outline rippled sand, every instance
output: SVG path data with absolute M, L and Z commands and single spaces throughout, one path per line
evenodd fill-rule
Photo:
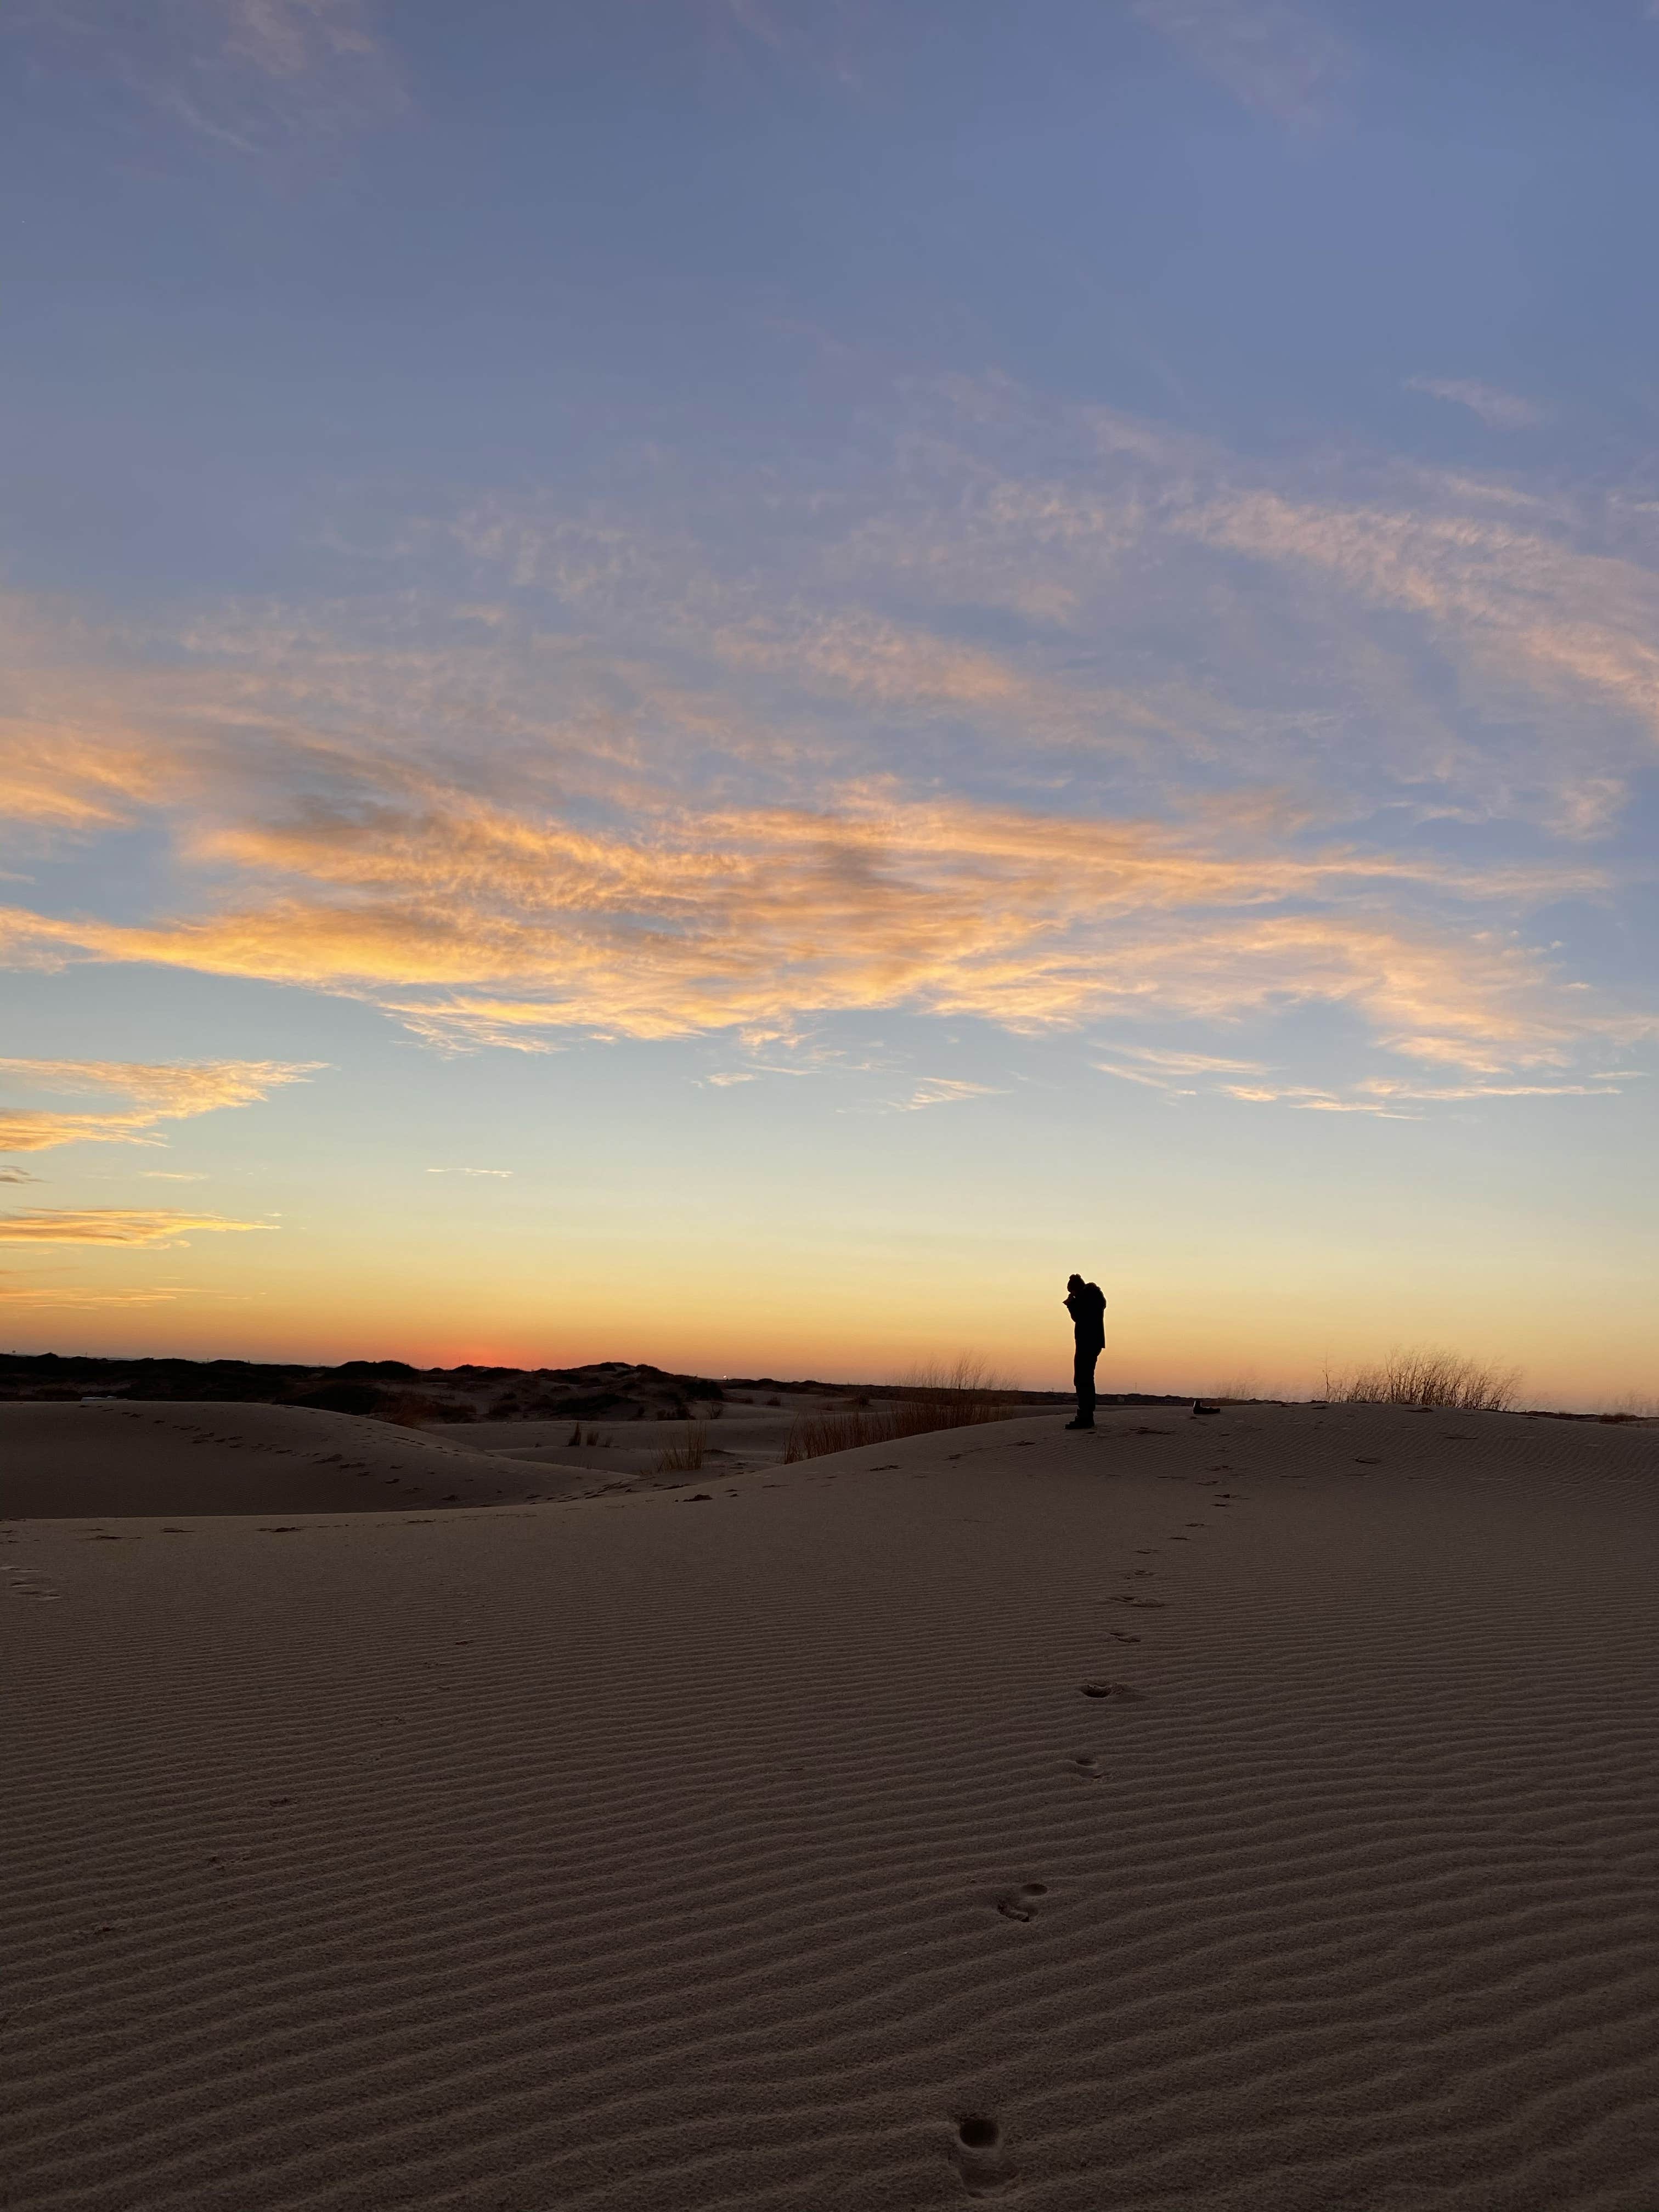
M 1079 2212 L 1650 2212 L 1659 2203 L 1654 2052 L 1659 2036 L 1659 1441 L 1653 1431 L 1504 1418 L 1257 1407 L 1205 1420 L 1126 1410 L 1085 1438 L 1043 1417 L 637 1496 L 429 1510 L 386 1492 L 359 1512 L 303 1501 L 202 1519 L 180 1443 L 178 1499 L 147 1519 L 14 1520 L 0 1544 L 6 1709 L 0 2201 L 15 2212 L 427 2207 L 464 2212 L 949 2207 L 971 2194 Z

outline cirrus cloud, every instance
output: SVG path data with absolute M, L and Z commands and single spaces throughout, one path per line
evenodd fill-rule
M 270 1231 L 273 1223 L 240 1221 L 219 1216 L 173 1211 L 112 1208 L 64 1210 L 36 1208 L 0 1215 L 0 1243 L 31 1245 L 87 1245 L 172 1249 L 194 1234 Z
M 0 1152 L 31 1152 L 75 1142 L 157 1142 L 151 1133 L 160 1123 L 257 1103 L 283 1085 L 305 1079 L 322 1064 L 261 1061 L 149 1063 L 0 1057 L 0 1079 L 47 1095 L 110 1094 L 127 1103 L 83 1113 L 52 1106 L 0 1109 Z
M 1243 1011 L 1322 1000 L 1354 1007 L 1395 1048 L 1478 1067 L 1553 1060 L 1596 1033 L 1632 1035 L 1630 1018 L 1562 988 L 1542 956 L 1492 928 L 1404 923 L 1387 911 L 1402 885 L 1460 904 L 1595 890 L 1593 869 L 1493 869 L 1478 879 L 1435 860 L 1332 846 L 1304 854 L 1244 849 L 1157 823 L 1064 818 L 953 801 L 921 802 L 877 788 L 849 791 L 836 812 L 778 808 L 681 812 L 627 835 L 504 810 L 453 789 L 347 815 L 311 807 L 299 820 L 221 833 L 244 884 L 264 876 L 274 887 L 267 902 L 149 926 L 60 921 L 15 909 L 0 914 L 0 933 L 20 955 L 149 963 L 319 987 L 373 1000 L 436 1038 L 492 1042 L 564 1028 L 657 1038 L 785 1021 L 799 1014 L 893 1006 L 1033 1030 L 1133 1014 L 1235 1020 Z

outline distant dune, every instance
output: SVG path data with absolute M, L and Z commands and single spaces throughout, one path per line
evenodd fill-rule
M 0 1405 L 0 1518 L 133 1516 L 356 1511 L 399 1503 L 494 1504 L 549 1488 L 527 1468 L 452 1444 L 448 1438 L 344 1414 L 259 1404 L 35 1404 Z M 571 1483 L 584 1489 L 589 1479 L 575 1474 Z
M 427 1491 L 549 1474 L 389 1430 L 399 1490 L 343 1416 L 259 1409 L 2 1408 L 9 1500 L 82 1491 L 102 1519 L 12 1519 L 0 1533 L 0 1616 L 8 1702 L 0 2195 L 10 2212 L 932 2212 L 976 2197 L 1059 2212 L 1646 2212 L 1659 2205 L 1659 1438 L 1645 1429 L 1357 1407 L 1112 1412 L 1094 1437 L 1066 1435 L 1057 1413 L 633 1494 L 437 1509 Z M 196 1469 L 220 1517 L 115 1518 L 118 1505 Z
M 720 1405 L 714 1420 L 637 1420 L 514 1419 L 430 1429 L 404 1427 L 350 1413 L 258 1402 L 100 1401 L 0 1403 L 0 1519 L 358 1511 L 408 1502 L 432 1509 L 538 1501 L 657 1487 L 684 1478 L 659 1473 L 663 1455 L 697 1430 L 708 1476 L 772 1465 L 782 1458 L 793 1424 L 834 1402 L 796 1390 L 759 1404 L 742 1399 Z

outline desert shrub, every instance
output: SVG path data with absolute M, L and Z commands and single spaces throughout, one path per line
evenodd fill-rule
M 1394 1350 L 1379 1364 L 1344 1373 L 1324 1372 L 1324 1395 L 1332 1403 L 1379 1404 L 1469 1412 L 1508 1410 L 1514 1405 L 1519 1385 L 1519 1370 L 1503 1369 L 1442 1350 L 1419 1347 Z
M 835 1412 L 797 1419 L 792 1425 L 786 1443 L 783 1463 L 787 1464 L 870 1444 L 891 1441 L 899 1432 L 895 1424 L 895 1408 L 886 1407 L 871 1411 Z
M 931 1362 L 912 1370 L 893 1387 L 892 1401 L 883 1406 L 839 1410 L 798 1419 L 791 1428 L 783 1458 L 786 1464 L 866 1445 L 1009 1418 L 1018 1410 L 1012 1397 L 1012 1387 L 975 1355 L 966 1354 L 951 1362 Z
M 696 1472 L 702 1468 L 708 1449 L 708 1424 L 701 1420 L 688 1420 L 684 1442 L 669 1447 L 659 1456 L 658 1473 Z

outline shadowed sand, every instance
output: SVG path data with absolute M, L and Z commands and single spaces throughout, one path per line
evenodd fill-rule
M 359 1511 L 386 1503 L 477 1505 L 523 1501 L 528 1493 L 586 1490 L 592 1479 L 576 1468 L 530 1468 L 456 1444 L 441 1435 L 314 1409 L 262 1405 L 93 1403 L 0 1405 L 0 1516 L 6 1519 Z
M 908 2212 L 981 2196 L 1078 2212 L 1641 2212 L 1659 2203 L 1653 2052 L 1659 2029 L 1659 1485 L 1654 1435 L 1498 1416 L 1257 1407 L 1200 1421 L 1128 1408 L 1079 1437 L 1047 1416 L 637 1495 L 441 1512 L 276 1508 L 215 1519 L 14 1521 L 0 1549 L 8 1728 L 0 2194 L 12 2212 L 428 2207 L 449 2212 L 648 2212 L 720 2206 Z M 224 1435 L 272 1411 L 209 1408 Z
M 434 1431 L 305 1407 L 207 1402 L 89 1401 L 80 1403 L 0 1403 L 0 1518 L 360 1510 L 387 1502 L 445 1507 L 558 1499 L 683 1484 L 684 1476 L 657 1473 L 665 1451 L 685 1443 L 687 1422 L 594 1420 L 577 1425 L 604 1444 L 573 1446 L 571 1419 L 484 1422 Z M 792 1425 L 836 1401 L 795 1393 L 782 1407 L 736 1403 L 700 1426 L 707 1455 L 704 1479 L 769 1466 L 781 1459 Z

